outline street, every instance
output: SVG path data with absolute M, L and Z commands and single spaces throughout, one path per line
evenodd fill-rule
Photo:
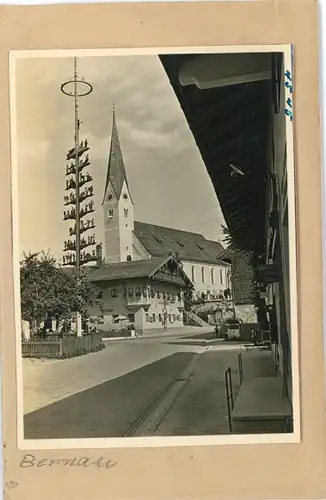
M 224 372 L 229 365 L 234 373 L 234 390 L 238 389 L 237 356 L 240 347 L 211 339 L 207 342 L 204 338 L 213 338 L 198 331 L 189 336 L 158 337 L 154 338 L 108 341 L 106 350 L 73 359 L 43 362 L 39 361 L 24 360 L 25 439 L 88 438 L 149 435 L 195 435 L 228 433 L 227 408 L 225 394 Z M 147 429 L 149 421 L 152 425 Z

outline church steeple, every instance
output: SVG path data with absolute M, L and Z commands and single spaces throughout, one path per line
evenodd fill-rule
M 104 204 L 109 186 L 111 185 L 115 195 L 117 199 L 120 199 L 122 189 L 125 181 L 127 188 L 130 192 L 125 170 L 122 152 L 119 137 L 116 121 L 115 107 L 113 103 L 112 129 L 107 173 L 103 200 L 102 205 Z
M 121 148 L 118 133 L 114 106 L 113 111 L 111 141 L 104 195 L 102 204 L 104 220 L 104 236 L 105 262 L 122 262 L 132 260 L 133 256 L 134 209 L 127 180 Z

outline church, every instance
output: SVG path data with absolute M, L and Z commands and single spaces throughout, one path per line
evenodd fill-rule
M 191 296 L 193 301 L 209 301 L 232 300 L 230 264 L 218 258 L 224 249 L 220 243 L 206 239 L 200 234 L 146 223 L 134 220 L 134 204 L 126 173 L 116 120 L 115 109 L 113 112 L 112 131 L 108 165 L 102 204 L 104 223 L 104 242 L 99 259 L 102 264 L 91 272 L 91 280 L 101 290 L 100 295 L 103 301 L 102 313 L 105 324 L 108 328 L 113 328 L 119 317 L 127 317 L 139 332 L 183 326 L 184 318 L 185 298 Z

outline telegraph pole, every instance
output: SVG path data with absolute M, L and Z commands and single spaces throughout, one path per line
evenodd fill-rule
M 67 160 L 74 160 L 71 164 L 66 166 L 66 176 L 68 176 L 66 183 L 66 191 L 70 192 L 70 196 L 65 196 L 65 206 L 72 205 L 73 208 L 64 213 L 64 220 L 75 220 L 75 226 L 69 230 L 69 236 L 75 236 L 75 241 L 67 240 L 64 245 L 64 251 L 70 252 L 63 259 L 63 266 L 75 266 L 75 274 L 78 289 L 80 282 L 82 265 L 97 260 L 96 252 L 82 254 L 82 249 L 96 245 L 95 236 L 81 239 L 81 233 L 95 228 L 94 219 L 83 222 L 84 216 L 94 211 L 94 205 L 93 200 L 82 208 L 82 202 L 93 196 L 93 187 L 86 187 L 82 193 L 81 187 L 91 182 L 93 177 L 88 173 L 85 175 L 81 173 L 84 168 L 90 165 L 88 154 L 84 160 L 83 156 L 89 149 L 87 140 L 80 142 L 79 98 L 89 95 L 93 89 L 92 85 L 83 79 L 79 79 L 77 69 L 77 61 L 75 56 L 73 59 L 73 79 L 65 82 L 61 86 L 61 90 L 66 96 L 73 97 L 74 107 L 74 147 L 68 151 Z M 78 337 L 82 337 L 82 325 L 80 312 L 76 310 L 76 333 Z M 70 92 L 69 87 L 73 89 Z

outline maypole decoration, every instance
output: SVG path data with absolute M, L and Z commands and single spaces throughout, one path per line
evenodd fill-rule
M 84 170 L 91 165 L 88 154 L 89 148 L 87 139 L 80 142 L 80 128 L 81 122 L 79 119 L 79 98 L 89 95 L 93 89 L 92 85 L 84 80 L 78 78 L 76 57 L 74 60 L 74 75 L 73 80 L 66 81 L 61 86 L 61 91 L 66 95 L 74 98 L 74 110 L 75 124 L 74 147 L 68 151 L 66 158 L 70 163 L 66 165 L 66 194 L 64 198 L 64 205 L 68 208 L 64 212 L 63 216 L 64 220 L 76 221 L 69 229 L 69 239 L 64 242 L 64 249 L 63 266 L 75 266 L 77 283 L 80 284 L 80 272 L 83 265 L 97 260 L 96 250 L 95 248 L 96 242 L 94 233 L 86 237 L 87 232 L 95 229 L 95 219 L 91 216 L 94 211 L 94 202 L 92 199 L 94 192 L 91 183 L 93 179 L 90 173 Z M 82 334 L 80 313 L 77 312 L 77 336 L 81 336 Z M 72 88 L 69 92 L 69 87 Z

